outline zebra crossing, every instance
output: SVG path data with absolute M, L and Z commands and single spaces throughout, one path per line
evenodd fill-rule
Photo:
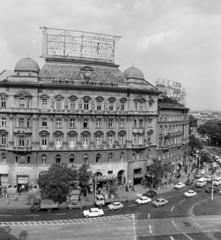
M 72 219 L 60 220 L 42 221 L 34 221 L 16 222 L 0 222 L 0 226 L 21 226 L 46 225 L 58 225 L 77 224 L 82 224 L 91 222 L 108 221 L 122 220 L 127 221 L 133 221 L 134 219 L 134 215 L 132 214 L 126 214 L 124 215 L 119 215 L 100 217 L 94 218 L 90 218 Z

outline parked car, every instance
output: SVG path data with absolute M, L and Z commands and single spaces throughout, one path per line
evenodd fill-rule
M 210 175 L 208 175 L 204 177 L 207 179 L 207 182 L 212 182 L 212 176 Z
M 205 190 L 206 193 L 210 193 L 210 195 L 212 191 L 212 187 L 210 187 Z M 219 190 L 217 187 L 213 187 L 213 193 L 217 193 Z
M 142 204 L 148 203 L 152 201 L 151 199 L 145 196 L 143 196 L 135 200 L 136 203 L 141 205 Z
M 216 177 L 213 182 L 214 186 L 217 186 L 221 184 L 221 177 Z
M 102 209 L 94 208 L 89 209 L 91 210 L 84 210 L 83 212 L 83 216 L 86 217 L 95 217 L 99 216 L 99 217 L 104 215 L 104 213 Z
M 202 176 L 202 175 L 199 171 L 197 174 L 196 172 L 195 178 L 201 178 Z
M 184 193 L 184 196 L 190 198 L 188 197 L 192 197 L 196 195 L 197 193 L 196 192 L 192 190 L 188 190 L 188 191 Z
M 152 205 L 156 207 L 158 207 L 168 204 L 168 200 L 161 198 L 157 199 L 157 200 L 152 202 Z
M 174 187 L 174 189 L 180 189 L 184 187 L 186 185 L 184 183 L 180 182 L 178 182 Z
M 185 184 L 186 185 L 190 186 L 194 183 L 194 179 L 188 179 Z
M 112 204 L 108 205 L 108 209 L 110 210 L 114 210 L 121 209 L 125 206 L 121 203 L 119 202 L 113 202 Z
M 77 208 L 81 209 L 85 207 L 85 204 L 81 202 L 70 202 L 67 204 L 67 208 L 71 210 L 72 209 L 79 209 Z
M 201 178 L 197 180 L 196 185 L 197 187 L 201 187 L 201 188 L 205 186 L 207 183 L 207 179 L 205 178 Z
M 154 192 L 156 191 L 150 190 L 144 194 L 142 195 L 149 197 L 150 198 L 152 198 L 158 195 L 156 194 L 158 193 Z

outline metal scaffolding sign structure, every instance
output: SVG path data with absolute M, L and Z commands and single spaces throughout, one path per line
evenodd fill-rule
M 50 28 L 44 27 L 40 27 L 43 33 L 42 58 L 47 58 L 70 59 L 87 60 L 103 62 L 114 63 L 115 45 L 120 38 L 120 36 L 116 36 L 103 34 L 80 31 L 59 29 Z
M 186 89 L 181 87 L 181 83 L 173 81 L 160 78 L 157 78 L 156 83 L 155 81 L 155 86 L 156 86 L 158 90 L 168 97 L 172 98 L 172 99 L 176 100 L 181 104 L 185 105 L 186 103 L 186 102 L 185 98 L 187 94 L 186 94 L 185 90 Z

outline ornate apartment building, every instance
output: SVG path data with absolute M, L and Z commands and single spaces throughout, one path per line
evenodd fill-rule
M 169 103 L 162 98 L 158 98 L 158 105 L 159 113 L 157 123 L 157 140 L 158 138 L 157 147 L 157 155 L 158 159 L 167 164 L 170 163 L 174 165 L 174 167 L 179 164 L 183 164 L 185 161 L 185 157 L 188 150 L 189 136 L 189 124 L 188 109 L 182 105 L 172 102 Z
M 120 185 L 130 180 L 137 184 L 145 173 L 151 158 L 155 157 L 157 144 L 156 133 L 158 112 L 157 108 L 159 91 L 144 79 L 143 73 L 135 67 L 130 67 L 122 73 L 116 64 L 103 62 L 50 58 L 46 59 L 45 65 L 40 69 L 37 63 L 29 57 L 18 61 L 14 70 L 14 74 L 0 82 L 0 162 L 1 185 L 16 188 L 27 183 L 35 185 L 40 172 L 47 169 L 52 163 L 62 163 L 73 164 L 78 167 L 85 163 L 89 163 L 93 171 L 100 175 L 99 180 L 105 182 L 109 180 L 117 179 Z

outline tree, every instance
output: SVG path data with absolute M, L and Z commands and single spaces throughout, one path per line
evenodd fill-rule
M 69 192 L 70 183 L 77 180 L 77 171 L 75 167 L 73 166 L 69 167 L 68 165 L 64 164 L 52 164 L 49 169 L 48 171 L 44 171 L 40 174 L 38 179 L 37 182 L 39 186 L 42 190 L 43 194 L 45 194 L 49 197 L 62 198 L 66 197 L 66 196 Z
M 91 182 L 92 177 L 93 175 L 92 171 L 88 170 L 90 169 L 90 166 L 86 164 L 83 164 L 78 170 L 78 179 L 79 185 L 81 188 L 85 196 L 87 197 L 88 193 L 88 189 Z
M 193 115 L 190 115 L 189 118 L 189 133 L 191 133 L 193 129 L 193 128 L 197 128 L 198 127 L 197 120 Z
M 167 174 L 172 172 L 172 167 L 169 165 L 162 165 L 162 163 L 160 161 L 156 160 L 154 160 L 152 165 L 148 168 L 145 178 L 147 184 L 150 188 L 150 190 L 157 184 L 162 181 L 162 178 Z
M 192 151 L 194 148 L 202 149 L 203 147 L 201 142 L 199 138 L 195 138 L 197 137 L 193 134 L 189 135 L 189 146 Z

